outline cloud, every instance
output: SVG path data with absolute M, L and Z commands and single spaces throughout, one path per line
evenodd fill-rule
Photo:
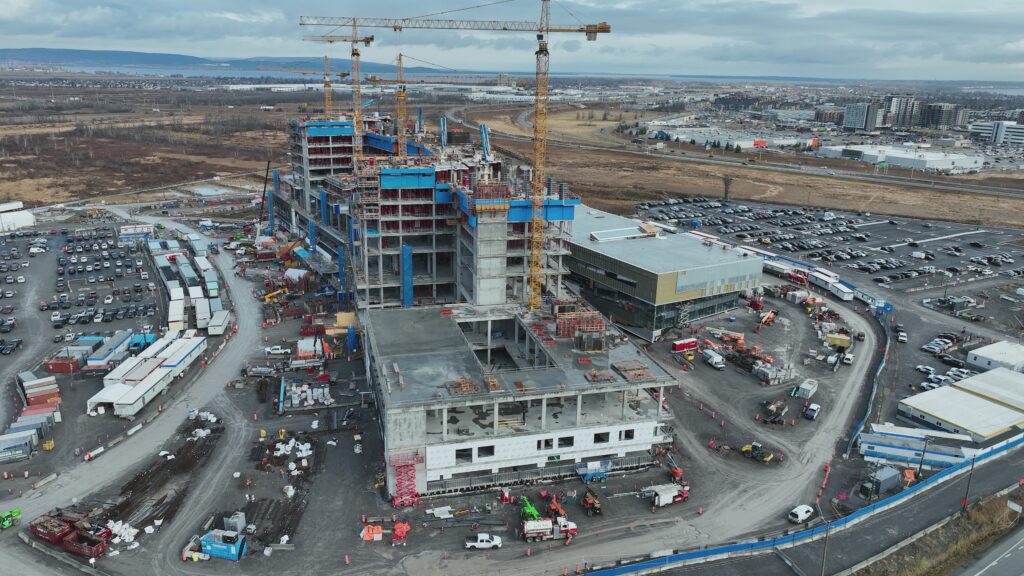
M 592 43 L 571 34 L 551 34 L 552 71 L 654 74 L 810 75 L 847 78 L 1019 80 L 1024 48 L 1019 26 L 1024 19 L 1024 1 L 1005 0 L 965 3 L 960 0 L 860 0 L 846 3 L 805 0 L 562 0 L 551 4 L 551 22 L 558 26 L 609 21 L 613 31 Z M 51 47 L 172 52 L 211 57 L 313 56 L 327 52 L 343 58 L 348 48 L 339 44 L 327 46 L 302 41 L 303 34 L 346 34 L 348 30 L 298 27 L 299 15 L 354 15 L 362 17 L 410 17 L 432 13 L 432 18 L 535 21 L 539 17 L 537 0 L 521 0 L 456 12 L 449 0 L 377 0 L 369 5 L 317 0 L 289 4 L 268 0 L 211 3 L 207 0 L 105 0 L 4 0 L 0 18 L 0 33 L 5 47 Z M 492 33 L 469 30 L 406 30 L 400 33 L 388 28 L 365 28 L 362 32 L 376 36 L 375 45 L 361 50 L 366 60 L 387 62 L 399 51 L 459 69 L 531 71 L 536 41 L 531 33 Z

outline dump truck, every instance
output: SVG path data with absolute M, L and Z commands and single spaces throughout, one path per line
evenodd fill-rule
M 679 484 L 675 483 L 645 487 L 641 492 L 641 496 L 646 496 L 651 498 L 651 513 L 655 512 L 658 508 L 663 507 L 679 502 L 685 502 L 689 499 L 690 493 L 690 486 L 685 483 Z
M 547 518 L 536 520 L 523 520 L 521 527 L 521 533 L 524 539 L 528 542 L 540 541 L 558 539 L 566 539 L 568 544 L 578 532 L 576 524 L 560 516 L 553 520 Z

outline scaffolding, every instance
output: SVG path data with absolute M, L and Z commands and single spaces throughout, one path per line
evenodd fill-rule
M 605 331 L 605 320 L 599 312 L 590 310 L 585 311 L 561 312 L 556 313 L 556 338 L 574 338 L 582 334 L 591 334 Z
M 477 212 L 490 211 L 508 211 L 510 207 L 511 195 L 511 191 L 507 185 L 500 183 L 481 182 L 475 185 L 471 198 L 471 208 Z

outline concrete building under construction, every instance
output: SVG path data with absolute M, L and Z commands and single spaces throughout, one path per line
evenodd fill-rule
M 490 152 L 484 128 L 478 145 L 448 146 L 446 142 L 399 141 L 387 133 L 388 119 L 376 115 L 364 120 L 362 135 L 354 137 L 352 119 L 292 122 L 289 135 L 293 161 L 292 174 L 275 176 L 269 211 L 279 224 L 307 237 L 307 246 L 297 254 L 313 267 L 337 274 L 341 294 L 357 307 L 364 330 L 365 364 L 379 412 L 390 490 L 397 506 L 412 503 L 422 494 L 442 493 L 575 474 L 575 463 L 598 461 L 619 469 L 647 466 L 651 447 L 670 441 L 669 414 L 649 392 L 674 384 L 673 378 L 607 322 L 600 312 L 565 293 L 574 224 L 580 203 L 564 185 L 549 180 L 539 210 L 544 231 L 542 272 L 544 296 L 542 308 L 529 312 L 530 240 L 534 218 L 529 169 L 507 167 Z M 406 155 L 397 155 L 399 145 L 406 146 Z

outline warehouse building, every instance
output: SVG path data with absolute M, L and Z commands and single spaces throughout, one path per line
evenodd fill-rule
M 984 156 L 930 151 L 926 145 L 917 144 L 912 146 L 849 145 L 843 146 L 822 146 L 817 153 L 820 157 L 853 160 L 876 165 L 883 169 L 887 166 L 898 167 L 927 172 L 950 174 L 961 174 L 979 171 L 983 166 Z
M 651 359 L 611 330 L 595 312 L 556 304 L 551 313 L 523 315 L 521 307 L 427 307 L 398 310 L 371 310 L 367 315 L 368 369 L 380 413 L 388 470 L 388 489 L 400 503 L 424 494 L 440 494 L 469 489 L 575 475 L 575 463 L 601 461 L 620 470 L 648 465 L 650 448 L 672 440 L 664 425 L 672 418 L 647 390 L 674 385 L 674 379 Z
M 1024 372 L 1024 345 L 1006 341 L 999 341 L 968 352 L 966 359 L 966 363 L 971 369 L 979 371 L 986 371 L 1001 367 L 1018 372 Z
M 896 411 L 899 417 L 919 425 L 952 433 L 969 435 L 977 442 L 985 442 L 1011 432 L 1024 430 L 1024 374 L 1003 368 L 997 368 L 965 380 L 915 395 L 900 401 Z
M 12 202 L 0 203 L 0 232 L 7 232 L 34 226 L 36 223 L 36 219 L 33 213 L 23 209 L 25 205 L 20 201 L 14 201 Z
M 667 330 L 736 307 L 739 294 L 760 284 L 763 259 L 743 251 L 687 234 L 666 233 L 658 227 L 584 206 L 576 210 L 570 243 L 571 256 L 566 263 L 584 298 L 625 330 L 651 341 Z

